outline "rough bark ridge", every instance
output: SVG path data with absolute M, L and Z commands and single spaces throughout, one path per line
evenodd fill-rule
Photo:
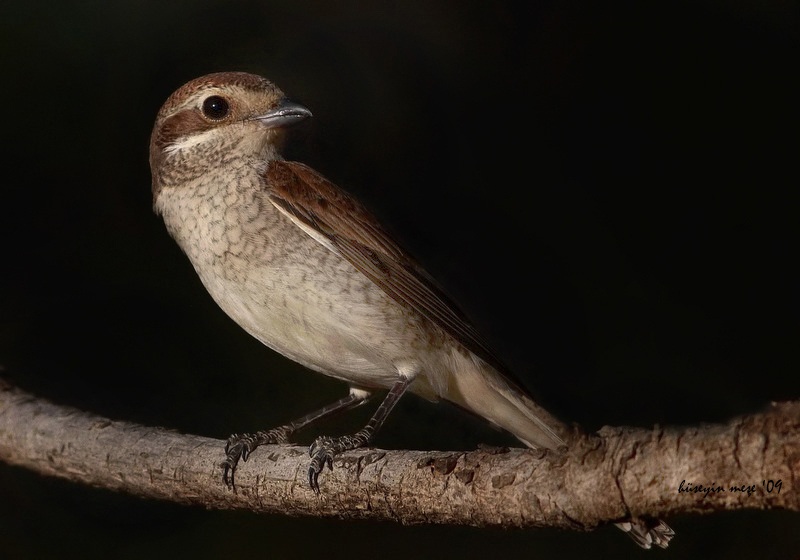
M 307 485 L 308 454 L 306 448 L 288 445 L 260 447 L 237 471 L 235 494 L 221 483 L 224 441 L 107 419 L 42 400 L 13 387 L 0 385 L 0 460 L 45 474 L 140 496 L 216 508 L 239 508 L 272 513 L 395 520 L 401 523 L 438 523 L 512 527 L 547 526 L 588 530 L 606 522 L 633 516 L 667 517 L 681 513 L 700 513 L 747 508 L 781 508 L 800 511 L 797 482 L 800 471 L 800 402 L 772 404 L 766 412 L 735 419 L 726 425 L 660 429 L 603 428 L 596 436 L 577 436 L 565 456 L 519 449 L 481 450 L 468 452 L 359 450 L 344 454 L 320 477 L 321 495 L 317 497 Z

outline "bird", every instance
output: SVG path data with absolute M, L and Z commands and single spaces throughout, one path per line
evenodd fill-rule
M 222 466 L 224 483 L 233 488 L 236 468 L 261 444 L 287 442 L 294 432 L 329 415 L 367 403 L 376 393 L 388 391 L 367 424 L 355 433 L 337 437 L 320 436 L 311 444 L 308 483 L 319 494 L 319 475 L 336 455 L 369 444 L 399 399 L 408 392 L 433 401 L 446 400 L 508 431 L 528 447 L 563 453 L 569 433 L 569 427 L 534 401 L 489 346 L 459 307 L 361 202 L 303 163 L 285 160 L 281 155 L 286 129 L 313 116 L 308 108 L 288 99 L 272 81 L 252 73 L 227 71 L 197 77 L 175 90 L 158 111 L 150 140 L 153 210 L 162 217 L 167 230 L 189 259 L 201 281 L 218 306 L 242 328 L 266 346 L 312 370 L 345 382 L 349 388 L 346 397 L 277 428 L 229 437 Z M 641 547 L 666 546 L 673 533 L 665 523 L 633 520 L 623 528 Z

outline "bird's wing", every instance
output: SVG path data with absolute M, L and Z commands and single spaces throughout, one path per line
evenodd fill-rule
M 369 278 L 394 300 L 420 314 L 437 325 L 468 349 L 502 372 L 508 373 L 463 314 L 426 272 L 390 237 L 373 215 L 352 197 L 309 167 L 297 162 L 272 161 L 267 168 L 266 179 L 271 202 L 314 238 L 338 253 Z

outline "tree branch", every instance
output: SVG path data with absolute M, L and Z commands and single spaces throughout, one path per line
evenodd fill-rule
M 766 412 L 736 419 L 725 425 L 662 429 L 604 428 L 595 436 L 576 435 L 566 456 L 520 449 L 464 452 L 360 450 L 344 454 L 320 478 L 322 494 L 317 497 L 308 487 L 306 476 L 309 460 L 306 448 L 286 445 L 261 447 L 237 471 L 237 493 L 222 484 L 223 441 L 103 418 L 42 400 L 9 385 L 0 385 L 0 460 L 45 474 L 140 496 L 214 508 L 239 509 L 282 514 L 394 520 L 405 524 L 420 523 L 466 524 L 476 526 L 548 526 L 588 530 L 606 522 L 636 516 L 666 517 L 681 513 L 701 513 L 748 508 L 783 508 L 800 512 L 800 494 L 795 487 L 800 471 L 800 402 L 773 404 Z

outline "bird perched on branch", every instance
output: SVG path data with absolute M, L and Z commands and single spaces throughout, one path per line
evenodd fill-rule
M 225 482 L 232 486 L 237 465 L 261 444 L 286 442 L 293 432 L 327 415 L 363 404 L 379 391 L 389 391 L 366 426 L 354 434 L 337 437 L 319 436 L 311 446 L 308 482 L 319 493 L 319 475 L 337 454 L 368 444 L 400 397 L 407 391 L 431 400 L 446 399 L 508 431 L 531 448 L 563 449 L 568 428 L 536 403 L 522 390 L 462 313 L 412 257 L 391 238 L 375 217 L 350 195 L 304 164 L 283 160 L 279 151 L 284 129 L 311 116 L 309 109 L 287 100 L 281 90 L 263 77 L 239 72 L 221 72 L 194 79 L 175 91 L 160 108 L 151 137 L 150 154 L 154 208 L 189 259 L 207 290 L 222 309 L 247 332 L 272 349 L 313 370 L 346 382 L 350 388 L 348 395 L 330 405 L 283 426 L 265 431 L 230 436 L 223 465 Z M 636 520 L 627 524 L 627 531 L 641 546 L 666 546 L 673 533 L 664 523 Z

